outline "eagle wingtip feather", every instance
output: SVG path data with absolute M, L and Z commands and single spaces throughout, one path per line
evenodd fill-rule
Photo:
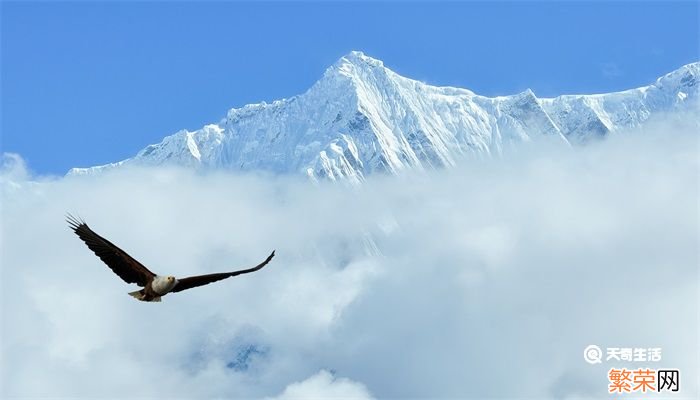
M 82 225 L 86 225 L 84 221 L 82 218 L 73 216 L 71 213 L 66 213 L 65 217 L 71 229 L 75 231 Z

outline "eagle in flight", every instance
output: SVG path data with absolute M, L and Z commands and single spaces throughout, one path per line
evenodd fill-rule
M 163 295 L 197 287 L 238 275 L 254 272 L 259 270 L 269 263 L 275 254 L 274 250 L 262 263 L 252 268 L 228 272 L 194 276 L 178 279 L 173 276 L 162 276 L 154 273 L 118 247 L 91 230 L 85 222 L 77 219 L 69 214 L 66 219 L 70 227 L 87 246 L 116 274 L 127 283 L 135 283 L 144 288 L 128 294 L 141 301 L 154 302 L 160 302 Z

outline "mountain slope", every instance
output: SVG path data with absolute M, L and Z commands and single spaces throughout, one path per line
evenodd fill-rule
M 680 109 L 697 100 L 700 63 L 689 64 L 660 78 L 649 86 L 610 94 L 561 96 L 553 99 L 538 99 L 530 89 L 517 95 L 491 98 L 478 95 L 466 89 L 432 86 L 400 76 L 384 66 L 382 62 L 358 52 L 351 52 L 326 70 L 322 78 L 303 94 L 271 103 L 253 104 L 229 111 L 225 119 L 193 132 L 184 130 L 165 138 L 161 143 L 148 146 L 131 159 L 99 167 L 71 169 L 70 174 L 89 174 L 129 164 L 148 165 L 171 164 L 199 168 L 219 168 L 233 170 L 263 170 L 278 173 L 302 173 L 314 178 L 361 180 L 367 175 L 376 172 L 396 173 L 407 168 L 433 168 L 453 165 L 460 157 L 472 154 L 487 156 L 500 153 L 504 148 L 533 140 L 548 140 L 565 144 L 580 144 L 623 128 L 638 126 L 655 113 Z

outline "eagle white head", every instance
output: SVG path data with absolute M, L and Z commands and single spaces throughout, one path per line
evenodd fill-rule
M 158 275 L 154 277 L 151 285 L 152 289 L 158 294 L 163 295 L 169 292 L 177 285 L 178 281 L 174 276 L 158 276 Z

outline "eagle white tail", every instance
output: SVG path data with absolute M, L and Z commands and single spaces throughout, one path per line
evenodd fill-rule
M 161 302 L 161 297 L 156 297 L 151 300 L 146 300 L 144 299 L 144 295 L 140 290 L 136 291 L 127 293 L 138 300 L 143 301 L 157 302 Z

